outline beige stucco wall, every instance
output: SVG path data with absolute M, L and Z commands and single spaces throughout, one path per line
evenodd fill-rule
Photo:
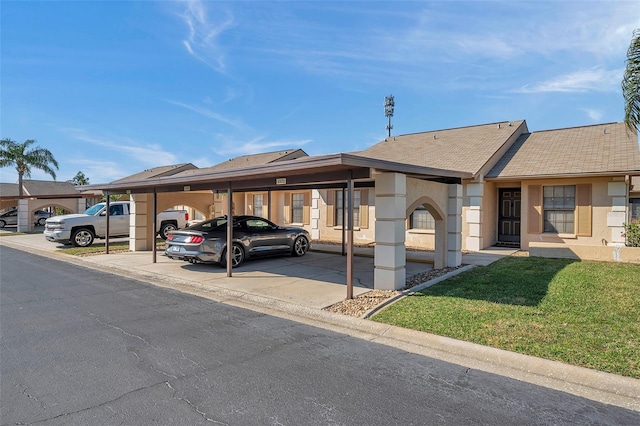
M 318 208 L 319 212 L 318 226 L 319 236 L 319 240 L 325 241 L 342 242 L 342 226 L 327 226 L 327 193 L 331 190 L 322 189 L 318 191 L 320 196 Z M 372 244 L 375 240 L 375 189 L 369 188 L 367 192 L 368 223 L 366 228 L 360 227 L 354 228 L 354 244 Z
M 532 242 L 529 244 L 530 255 L 540 257 L 574 259 L 600 261 L 634 263 L 640 263 L 640 248 L 636 247 L 580 245 L 571 245 L 554 243 Z
M 608 183 L 613 182 L 613 178 L 572 178 L 566 179 L 528 180 L 522 182 L 522 220 L 521 227 L 522 231 L 521 246 L 522 250 L 528 250 L 530 243 L 534 242 L 549 243 L 561 243 L 567 245 L 590 245 L 594 246 L 605 245 L 611 241 L 611 231 L 607 224 L 607 213 L 612 212 L 612 198 L 608 194 Z M 528 193 L 530 185 L 575 185 L 578 184 L 592 184 L 591 198 L 592 206 L 592 236 L 584 236 L 562 235 L 549 233 L 531 234 L 528 233 L 528 218 L 526 213 L 529 208 Z
M 443 226 L 446 226 L 446 217 L 448 198 L 448 185 L 415 179 L 407 178 L 406 213 L 406 229 L 405 241 L 407 247 L 427 249 L 435 249 L 435 231 L 408 230 L 408 218 L 419 204 L 424 203 L 435 218 L 443 221 Z M 318 208 L 320 212 L 318 222 L 319 240 L 342 242 L 342 227 L 336 226 L 327 226 L 327 190 L 318 190 L 320 196 Z M 368 197 L 369 220 L 367 228 L 355 228 L 354 233 L 354 243 L 359 244 L 373 244 L 375 240 L 375 188 L 368 188 Z
M 159 212 L 172 208 L 175 206 L 186 206 L 198 211 L 206 217 L 209 217 L 210 207 L 214 202 L 214 194 L 210 191 L 190 191 L 188 192 L 180 192 L 158 193 L 156 210 Z
M 431 250 L 435 249 L 435 230 L 411 230 L 408 221 L 415 208 L 422 204 L 427 208 L 436 221 L 443 221 L 441 225 L 446 226 L 448 195 L 448 185 L 415 179 L 407 178 L 407 185 L 406 216 L 406 234 L 405 239 L 407 247 L 427 249 Z

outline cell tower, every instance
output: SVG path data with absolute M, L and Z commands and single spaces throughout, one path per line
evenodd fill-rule
M 385 106 L 385 115 L 388 119 L 388 123 L 386 127 L 388 131 L 388 137 L 392 136 L 391 135 L 391 129 L 393 129 L 393 125 L 391 123 L 391 117 L 393 117 L 395 104 L 394 101 L 394 96 L 392 95 L 388 95 L 390 96 L 385 97 L 384 108 Z

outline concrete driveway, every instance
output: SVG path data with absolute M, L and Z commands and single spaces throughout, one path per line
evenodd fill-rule
M 312 250 L 302 257 L 292 257 L 288 256 L 249 260 L 233 272 L 233 277 L 227 277 L 225 269 L 215 265 L 196 265 L 181 261 L 168 259 L 160 251 L 154 264 L 151 252 L 114 253 L 82 257 L 64 255 L 64 246 L 46 241 L 42 234 L 8 235 L 0 238 L 0 243 L 35 253 L 68 261 L 81 262 L 88 266 L 120 273 L 124 275 L 134 274 L 161 282 L 179 282 L 210 290 L 215 289 L 252 295 L 315 309 L 319 309 L 343 301 L 347 297 L 346 278 L 346 257 L 339 254 L 340 246 L 321 245 L 320 251 Z M 359 249 L 359 255 L 354 256 L 354 297 L 373 289 L 373 248 Z M 428 258 L 430 253 L 422 252 L 422 260 L 407 262 L 407 277 L 431 270 L 432 266 Z M 95 244 L 104 244 L 101 239 Z

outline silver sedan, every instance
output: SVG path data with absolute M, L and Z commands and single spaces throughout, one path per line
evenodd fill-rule
M 308 250 L 310 246 L 310 239 L 309 234 L 305 229 L 294 227 L 281 227 L 264 218 L 253 216 L 233 216 L 233 231 L 232 266 L 236 267 L 243 263 L 245 259 L 254 257 L 281 254 L 289 254 L 295 256 L 303 256 Z M 197 263 L 217 263 L 226 267 L 227 217 L 224 216 L 202 222 L 182 230 L 178 230 L 170 232 L 166 241 L 165 255 L 172 259 L 177 259 Z

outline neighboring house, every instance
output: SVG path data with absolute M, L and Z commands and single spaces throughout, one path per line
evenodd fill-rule
M 86 209 L 86 200 L 94 196 L 91 194 L 84 194 L 77 190 L 75 186 L 69 182 L 64 182 L 33 180 L 24 179 L 23 182 L 23 198 L 19 199 L 19 189 L 18 184 L 4 183 L 0 183 L 0 210 L 5 211 L 12 208 L 18 209 L 18 231 L 28 231 L 33 229 L 33 220 L 31 220 L 35 211 L 40 210 L 48 210 L 52 211 L 56 207 L 66 211 L 75 213 Z

